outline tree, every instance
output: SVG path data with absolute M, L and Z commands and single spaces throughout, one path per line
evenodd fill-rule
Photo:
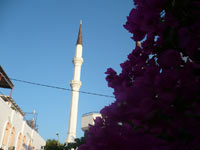
M 63 147 L 65 147 L 65 149 L 63 150 L 70 150 L 74 149 L 75 150 L 81 145 L 85 143 L 85 135 L 84 137 L 76 138 L 74 141 L 74 143 L 69 143 Z
M 57 140 L 53 139 L 48 139 L 46 142 L 46 144 L 44 148 L 46 150 L 63 150 L 64 146 L 64 145 L 60 143 L 59 144 Z
M 108 86 L 114 89 L 114 93 L 116 100 L 109 106 L 107 106 L 101 110 L 102 118 L 95 119 L 95 125 L 90 127 L 87 133 L 86 143 L 80 146 L 79 150 L 137 150 L 200 150 L 200 82 L 200 16 L 200 4 L 199 0 L 134 0 L 135 6 L 131 11 L 124 26 L 133 35 L 132 39 L 135 41 L 141 41 L 141 46 L 137 46 L 128 56 L 128 60 L 121 64 L 122 72 L 118 75 L 111 67 L 106 71 L 107 76 Z
M 44 150 L 70 150 L 74 149 L 75 150 L 81 145 L 85 143 L 85 136 L 82 137 L 74 139 L 76 140 L 72 143 L 64 144 L 58 143 L 58 141 L 54 139 L 48 139 L 46 142 L 46 146 L 45 144 Z

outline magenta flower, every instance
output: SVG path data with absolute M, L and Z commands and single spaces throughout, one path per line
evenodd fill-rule
M 198 0 L 134 0 L 135 7 L 131 11 L 124 26 L 129 32 L 133 34 L 133 40 L 137 41 L 141 41 L 141 47 L 137 46 L 128 56 L 128 58 L 125 62 L 120 64 L 122 71 L 118 75 L 114 70 L 110 68 L 106 71 L 108 86 L 114 89 L 114 95 L 116 99 L 111 105 L 105 107 L 101 110 L 102 118 L 96 118 L 94 126 L 90 126 L 89 130 L 86 134 L 86 143 L 80 146 L 79 150 L 137 150 L 199 150 L 200 148 L 200 90 L 200 23 L 200 10 L 199 8 L 200 4 Z

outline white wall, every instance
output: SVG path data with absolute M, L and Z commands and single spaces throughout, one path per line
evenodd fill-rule
M 5 128 L 8 121 L 11 120 L 11 111 L 12 111 L 8 105 L 4 100 L 0 98 L 0 147 L 3 140 L 3 133 Z
M 44 141 L 44 140 L 37 132 L 33 132 L 33 137 L 34 141 L 33 139 L 33 145 L 34 145 L 36 150 L 42 149 L 41 148 L 41 146 L 45 146 L 46 145 L 46 141 Z
M 99 113 L 88 113 L 90 114 L 86 114 L 82 115 L 81 125 L 81 129 L 84 131 L 88 130 L 89 129 L 89 125 L 94 125 L 94 121 L 97 117 L 101 117 L 101 114 Z
M 16 128 L 15 129 L 15 134 L 14 145 L 16 149 L 18 136 L 21 131 L 22 135 L 21 144 L 22 147 L 23 137 L 26 136 L 26 142 L 25 140 L 26 145 L 25 149 L 29 148 L 28 147 L 29 141 L 32 140 L 32 147 L 35 147 L 35 150 L 40 150 L 41 148 L 41 146 L 45 146 L 46 143 L 44 139 L 33 129 L 29 126 L 28 125 L 24 119 L 24 117 L 18 112 L 12 109 L 11 106 L 0 97 L 0 148 L 4 148 L 4 150 L 7 150 L 8 148 L 11 132 L 12 127 Z M 5 132 L 6 124 L 9 122 L 11 125 L 10 131 L 9 133 L 7 145 L 3 147 L 3 139 Z

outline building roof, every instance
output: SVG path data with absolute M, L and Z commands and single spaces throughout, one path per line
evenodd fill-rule
M 0 64 L 0 87 L 4 88 L 8 88 L 11 89 L 15 86 L 13 84 L 5 72 L 1 66 Z
M 77 42 L 76 44 L 78 44 L 82 45 L 82 21 L 80 21 L 80 25 L 79 30 Z
M 16 103 L 10 96 L 2 95 L 0 95 L 0 96 L 5 102 L 9 102 L 10 101 L 12 105 L 11 108 L 15 109 L 15 110 L 21 114 L 23 116 L 25 116 L 25 114 L 21 109 Z
M 94 112 L 90 112 L 83 114 L 82 113 L 82 117 L 83 117 L 95 114 L 99 114 L 101 113 L 96 111 Z

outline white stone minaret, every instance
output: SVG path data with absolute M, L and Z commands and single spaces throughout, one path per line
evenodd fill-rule
M 81 84 L 80 78 L 81 72 L 81 66 L 83 62 L 82 53 L 82 30 L 81 28 L 82 22 L 80 22 L 80 26 L 79 30 L 78 37 L 76 45 L 76 50 L 74 60 L 73 58 L 74 70 L 73 79 L 70 84 L 72 90 L 71 95 L 71 106 L 69 122 L 68 131 L 67 136 L 66 143 L 70 143 L 75 141 L 74 140 L 76 137 L 76 130 L 77 122 L 78 108 L 79 92 L 78 92 L 80 88 Z

